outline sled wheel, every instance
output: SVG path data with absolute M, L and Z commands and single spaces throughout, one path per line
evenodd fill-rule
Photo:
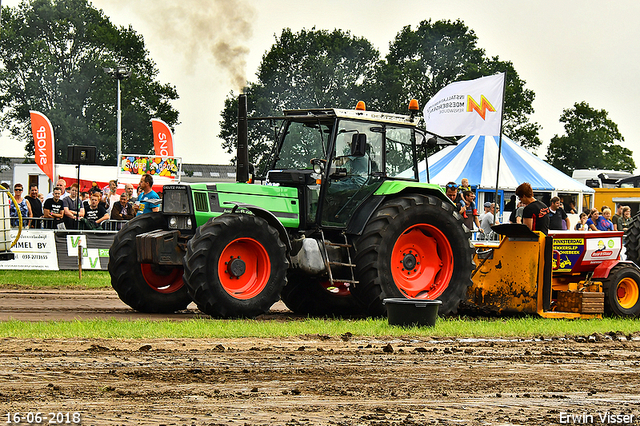
M 165 224 L 164 219 L 161 213 L 149 213 L 137 217 L 126 223 L 116 236 L 109 252 L 109 262 L 108 269 L 111 276 L 111 282 L 112 286 L 122 301 L 137 311 L 148 313 L 169 313 L 185 309 L 191 301 L 182 279 L 183 267 L 177 267 L 154 265 L 137 262 L 136 245 L 136 235 L 164 228 Z
M 611 270 L 607 279 L 603 280 L 604 291 L 605 295 L 605 311 L 610 314 L 626 317 L 637 317 L 640 313 L 640 271 L 635 264 L 626 263 L 620 263 Z
M 287 284 L 282 291 L 281 297 L 286 306 L 296 314 L 316 316 L 348 316 L 361 315 L 365 312 L 350 292 L 351 285 L 347 283 L 337 282 L 332 283 L 327 279 L 311 278 L 300 272 L 291 272 L 288 276 Z
M 286 283 L 286 272 L 288 268 L 288 262 L 286 258 L 286 248 L 277 231 L 262 218 L 247 214 L 225 214 L 207 222 L 197 229 L 194 237 L 189 241 L 184 262 L 184 280 L 191 296 L 202 312 L 215 317 L 254 317 L 268 311 L 273 304 L 279 300 L 281 291 Z
M 469 240 L 470 233 L 452 204 L 437 197 L 419 194 L 405 194 L 384 202 L 371 217 L 362 234 L 354 241 L 357 285 L 352 288 L 353 295 L 367 308 L 367 312 L 372 315 L 385 315 L 386 309 L 382 303 L 383 298 L 400 297 L 412 299 L 441 300 L 440 314 L 455 313 L 461 301 L 466 298 L 467 289 L 471 284 L 471 274 L 473 270 L 473 248 Z

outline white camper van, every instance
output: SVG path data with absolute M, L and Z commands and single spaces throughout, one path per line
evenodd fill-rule
M 614 188 L 617 180 L 633 176 L 633 174 L 628 172 L 611 170 L 591 169 L 575 169 L 572 174 L 572 178 L 592 188 Z

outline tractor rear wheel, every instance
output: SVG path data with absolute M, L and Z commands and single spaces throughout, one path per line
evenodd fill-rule
M 148 313 L 169 313 L 184 309 L 192 302 L 182 278 L 183 272 L 183 267 L 153 265 L 138 262 L 136 250 L 136 235 L 164 228 L 165 222 L 161 213 L 149 213 L 137 217 L 126 223 L 116 236 L 109 252 L 109 259 L 108 269 L 111 276 L 111 284 L 123 302 L 138 311 Z
M 184 280 L 187 285 L 189 293 L 201 311 L 215 317 L 253 317 L 266 312 L 279 300 L 281 291 L 286 283 L 286 272 L 288 268 L 285 245 L 280 239 L 278 231 L 272 227 L 262 218 L 247 214 L 225 214 L 207 222 L 197 229 L 194 237 L 189 241 L 184 262 Z
M 418 194 L 407 194 L 385 201 L 372 216 L 361 235 L 354 241 L 356 271 L 359 282 L 351 291 L 371 315 L 384 315 L 386 311 L 382 301 L 385 297 L 432 300 L 437 299 L 443 302 L 438 311 L 444 315 L 456 312 L 458 305 L 465 299 L 468 288 L 472 283 L 471 276 L 473 269 L 473 248 L 469 240 L 470 231 L 463 225 L 461 216 L 456 212 L 453 205 L 434 196 Z
M 328 279 L 315 278 L 311 278 L 300 272 L 292 271 L 288 276 L 287 283 L 282 291 L 281 298 L 287 307 L 296 314 L 316 316 L 351 316 L 365 313 L 362 308 L 351 294 L 349 285 L 341 282 L 334 282 L 333 286 Z
M 614 315 L 624 317 L 637 317 L 640 313 L 640 271 L 635 264 L 625 263 L 621 263 L 612 268 L 607 279 L 603 280 L 603 284 L 605 297 L 605 312 Z

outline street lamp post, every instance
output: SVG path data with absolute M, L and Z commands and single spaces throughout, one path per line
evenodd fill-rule
M 120 65 L 115 66 L 117 67 L 106 67 L 102 69 L 113 78 L 117 80 L 117 150 L 116 165 L 119 166 L 120 159 L 121 155 L 122 137 L 121 124 L 121 80 L 122 80 L 131 76 L 131 71 L 124 66 Z

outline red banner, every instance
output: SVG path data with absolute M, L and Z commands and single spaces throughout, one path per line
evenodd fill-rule
M 35 149 L 35 162 L 40 168 L 49 178 L 51 182 L 55 182 L 54 175 L 54 138 L 52 125 L 46 116 L 39 112 L 35 111 L 30 111 L 31 123 Z
M 159 119 L 151 119 L 154 138 L 154 143 L 155 155 L 163 157 L 169 156 L 173 156 L 173 145 L 172 134 L 170 129 L 166 123 Z

